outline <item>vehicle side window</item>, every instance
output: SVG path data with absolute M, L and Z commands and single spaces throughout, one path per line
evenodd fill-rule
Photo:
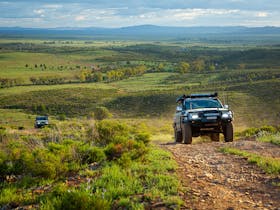
M 188 109 L 186 110 L 190 109 L 190 102 L 189 101 L 185 101 L 185 109 Z

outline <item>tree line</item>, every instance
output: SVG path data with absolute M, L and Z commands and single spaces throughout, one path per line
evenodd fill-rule
M 46 76 L 44 77 L 30 77 L 30 81 L 31 81 L 33 85 L 49 85 L 60 84 L 69 83 L 69 79 L 68 81 L 67 79 L 63 77 L 51 76 Z
M 148 70 L 146 66 L 144 65 L 138 65 L 140 66 L 128 67 L 118 68 L 118 69 L 107 71 L 107 72 L 103 74 L 102 72 L 98 71 L 99 72 L 87 70 L 82 70 L 79 75 L 78 78 L 80 81 L 81 82 L 99 82 L 103 81 L 108 82 L 116 81 L 126 79 L 133 76 L 139 76 L 144 74 Z
M 20 78 L 0 78 L 0 88 L 6 88 L 16 86 L 22 85 L 23 84 L 23 80 Z

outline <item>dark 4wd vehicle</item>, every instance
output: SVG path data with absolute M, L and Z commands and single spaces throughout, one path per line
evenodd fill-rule
M 192 144 L 192 137 L 197 137 L 203 135 L 209 135 L 212 141 L 219 141 L 219 134 L 223 133 L 225 142 L 229 142 L 233 141 L 233 124 L 232 126 L 233 115 L 232 110 L 231 112 L 226 104 L 224 107 L 217 97 L 219 95 L 216 93 L 212 94 L 198 94 L 184 95 L 178 98 L 177 101 L 178 105 L 176 111 L 173 124 L 175 137 L 175 142 L 182 142 L 188 144 Z
M 35 120 L 35 122 L 34 127 L 36 128 L 40 128 L 45 126 L 49 124 L 48 117 L 49 116 L 37 116 Z

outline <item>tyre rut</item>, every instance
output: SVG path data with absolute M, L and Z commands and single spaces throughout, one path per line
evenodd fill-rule
M 273 181 L 279 183 L 280 177 L 276 176 L 267 175 L 255 165 L 249 163 L 245 158 L 233 155 L 227 155 L 218 151 L 220 147 L 237 145 L 235 142 L 229 143 L 215 142 L 189 145 L 175 143 L 161 144 L 162 147 L 170 151 L 173 155 L 178 164 L 178 175 L 182 183 L 183 188 L 181 195 L 185 203 L 184 209 L 280 209 L 280 188 L 273 185 Z M 243 146 L 248 144 L 247 149 L 255 147 L 251 145 L 259 144 L 246 141 L 240 141 Z M 272 145 L 266 144 L 270 147 Z

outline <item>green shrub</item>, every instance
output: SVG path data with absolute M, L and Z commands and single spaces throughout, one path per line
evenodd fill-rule
M 94 126 L 90 125 L 87 130 L 86 133 L 87 142 L 89 142 L 96 141 L 98 138 L 98 134 Z
M 121 143 L 121 142 L 126 140 L 129 139 L 129 135 L 130 129 L 126 124 L 113 120 L 103 120 L 101 121 L 96 123 L 95 128 L 96 126 L 96 131 L 98 135 L 97 139 L 96 140 L 97 143 L 102 146 L 105 146 L 111 143 Z
M 84 210 L 88 210 L 92 209 L 93 210 L 98 209 L 102 209 L 107 210 L 105 209 L 110 209 L 110 202 L 109 202 L 101 197 L 96 197 L 86 192 L 80 191 L 74 191 L 72 192 L 66 192 L 62 197 L 60 202 L 59 203 L 54 205 L 56 210 L 57 209 L 61 209 L 69 210 L 73 209 L 74 210 L 79 209 Z
M 145 180 L 145 185 L 150 189 L 156 188 L 156 189 L 162 193 L 162 195 L 168 194 L 169 195 L 177 195 L 179 184 L 178 180 L 174 177 L 173 177 L 168 174 L 158 174 L 150 173 L 146 175 Z M 155 194 L 154 196 L 159 196 Z
M 7 155 L 4 151 L 0 151 L 0 177 L 9 174 L 9 168 L 7 163 L 8 159 L 7 160 Z
M 263 126 L 259 128 L 249 128 L 243 131 L 238 135 L 243 136 L 244 136 L 248 137 L 258 135 L 264 132 L 267 133 L 276 134 L 279 129 L 277 127 L 268 125 L 264 125 L 266 126 Z
M 120 200 L 115 203 L 114 207 L 117 209 L 128 209 L 143 210 L 145 209 L 143 203 L 138 203 L 140 202 L 136 200 L 134 201 L 130 198 L 124 197 L 126 198 L 120 198 Z
M 17 191 L 19 190 L 15 187 L 13 187 L 9 186 L 11 187 L 2 188 L 0 192 L 0 207 L 8 204 L 12 204 L 19 205 L 23 203 L 27 203 L 33 201 L 32 195 L 30 192 L 22 191 Z
M 64 194 L 69 190 L 66 184 L 64 183 L 60 183 L 56 184 L 53 188 L 52 193 L 51 191 L 51 196 L 54 197 L 62 196 Z
M 26 172 L 26 168 L 27 164 L 25 159 L 25 155 L 28 154 L 30 154 L 30 152 L 22 142 L 13 141 L 12 139 L 6 146 L 5 153 L 6 159 L 2 164 L 5 169 L 5 171 L 2 171 L 7 175 L 11 174 L 18 175 L 19 175 L 25 172 Z
M 82 143 L 80 141 L 76 141 L 69 139 L 65 139 L 61 144 L 53 143 L 49 143 L 48 146 L 49 151 L 59 157 L 60 157 L 62 165 L 64 165 L 66 171 L 64 172 L 71 171 L 78 171 L 81 167 L 81 157 L 79 150 L 81 146 Z
M 2 141 L 7 140 L 8 136 L 6 129 L 4 127 L 0 127 L 0 142 L 4 142 Z
M 123 154 L 129 153 L 128 154 L 128 156 L 133 160 L 137 159 L 143 156 L 147 153 L 148 149 L 147 148 L 144 144 L 143 142 L 137 142 L 133 140 L 128 140 L 128 141 L 118 144 L 114 144 L 112 143 L 108 145 L 105 149 L 105 153 L 107 157 L 108 160 L 115 160 L 121 158 Z
M 51 152 L 57 154 L 55 153 L 60 153 L 61 150 L 63 150 L 64 146 L 60 144 L 52 142 L 49 142 L 47 146 L 48 146 L 48 150 Z
M 256 135 L 256 134 L 258 131 L 258 129 L 256 128 L 249 128 L 240 133 L 240 136 L 244 136 L 248 137 Z
M 262 126 L 259 130 L 259 131 L 271 133 L 276 133 L 277 132 L 277 128 L 273 126 L 272 126 L 264 125 L 266 126 Z
M 91 210 L 102 209 L 107 210 L 105 209 L 110 209 L 111 203 L 111 202 L 101 197 L 86 191 L 82 190 L 68 190 L 64 192 L 63 192 L 59 195 L 56 194 L 58 193 L 53 193 L 49 198 L 41 202 L 40 209 L 46 209 L 65 210 Z
M 142 141 L 143 143 L 147 145 L 150 141 L 151 134 L 150 133 L 148 128 L 146 124 L 143 123 L 137 124 L 136 128 L 135 126 L 133 132 L 135 134 L 134 139 L 138 141 Z
M 86 117 L 87 117 L 87 120 L 90 120 L 96 118 L 93 116 L 95 116 L 94 112 L 89 112 L 91 113 L 88 113 Z
M 96 107 L 94 110 L 94 118 L 97 120 L 101 120 L 112 117 L 112 115 L 106 107 Z
M 139 133 L 135 136 L 135 140 L 145 142 L 143 143 L 148 144 L 150 141 L 150 133 L 146 132 L 147 133 L 142 132 L 144 133 Z
M 61 121 L 65 121 L 66 119 L 66 115 L 64 114 L 59 114 L 57 117 L 57 119 Z
M 258 136 L 257 140 L 263 142 L 267 142 L 280 146 L 280 131 L 279 133 L 271 134 L 264 133 L 264 134 Z
M 144 155 L 148 153 L 149 150 L 143 142 L 133 142 L 133 144 L 129 143 L 132 141 L 127 142 L 128 145 L 131 145 L 127 147 L 130 148 L 131 159 L 135 160 L 139 158 L 144 157 Z
M 117 161 L 118 165 L 119 165 L 123 168 L 128 168 L 126 169 L 130 168 L 131 164 L 132 166 L 132 161 L 130 153 L 125 153 L 121 155 L 121 156 Z
M 143 187 L 139 179 L 121 168 L 121 167 L 115 164 L 113 164 L 105 167 L 102 171 L 102 176 L 95 180 L 93 184 L 93 190 L 97 193 L 103 194 L 105 199 L 111 200 L 110 199 L 116 200 L 122 197 L 126 197 L 132 195 L 134 195 L 143 191 Z
M 66 166 L 61 162 L 60 156 L 54 154 L 44 149 L 35 149 L 30 155 L 26 154 L 25 155 L 25 159 L 27 170 L 30 173 L 34 176 L 41 176 L 45 178 L 55 178 L 60 175 L 64 174 L 67 170 Z
M 112 143 L 110 144 L 106 147 L 105 152 L 106 155 L 108 160 L 112 160 L 120 158 L 122 154 L 124 151 L 123 145 L 121 144 L 114 144 Z
M 88 164 L 96 162 L 100 162 L 104 160 L 105 160 L 106 157 L 104 152 L 103 149 L 97 147 L 93 147 L 88 145 L 85 145 L 79 148 L 79 154 L 81 158 L 81 160 L 83 164 L 87 163 Z

